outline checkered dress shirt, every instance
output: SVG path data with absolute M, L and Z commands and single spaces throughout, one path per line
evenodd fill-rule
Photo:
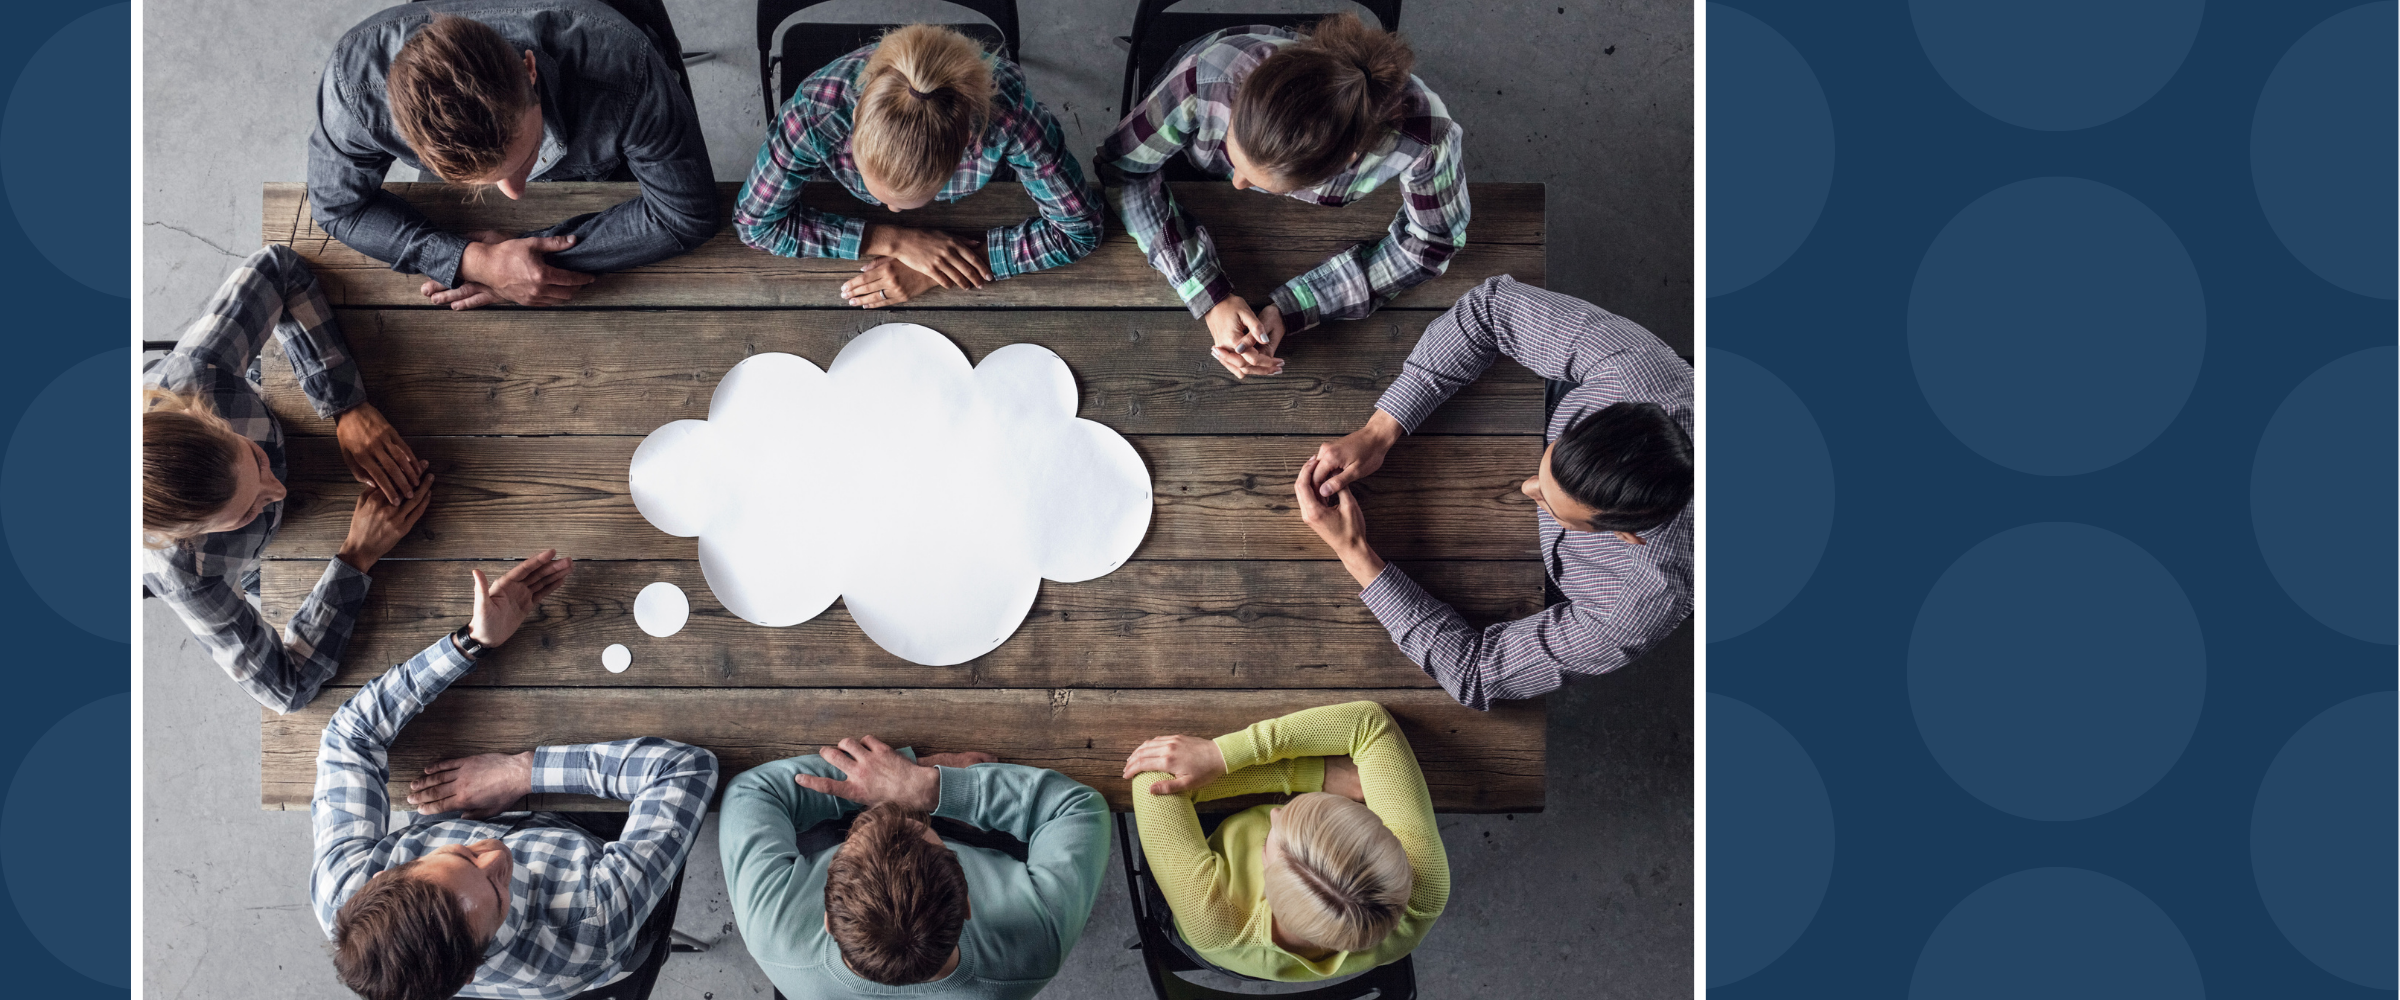
M 532 791 L 609 797 L 630 803 L 621 838 L 606 844 L 550 812 L 506 813 L 478 822 L 451 813 L 422 815 L 398 831 L 390 831 L 387 748 L 405 725 L 473 664 L 445 637 L 362 688 L 332 716 L 322 736 L 311 812 L 315 849 L 310 889 L 316 915 L 330 936 L 338 909 L 377 872 L 416 860 L 442 847 L 498 838 L 509 848 L 513 864 L 510 908 L 463 997 L 559 1000 L 614 978 L 630 955 L 642 923 L 672 888 L 714 792 L 718 763 L 708 750 L 658 738 L 534 748 Z
M 247 596 L 257 593 L 260 554 L 277 531 L 287 500 L 268 504 L 250 524 L 144 552 L 143 584 L 175 611 L 215 662 L 258 702 L 282 714 L 305 706 L 334 672 L 370 586 L 369 576 L 334 558 L 280 637 Z M 239 433 L 261 445 L 278 480 L 288 479 L 282 433 L 258 389 L 260 355 L 270 333 L 280 342 L 313 410 L 329 418 L 366 402 L 362 379 L 315 278 L 292 249 L 274 244 L 255 251 L 225 281 L 169 354 L 148 371 L 146 385 L 203 398 Z
M 1232 108 L 1242 80 L 1265 59 L 1301 37 L 1285 29 L 1256 24 L 1205 35 L 1101 145 L 1095 158 L 1111 204 L 1152 265 L 1167 276 L 1196 318 L 1233 293 L 1208 232 L 1177 204 L 1158 170 L 1175 153 L 1184 152 L 1194 167 L 1210 175 L 1230 178 L 1233 171 L 1224 146 Z M 1273 291 L 1271 297 L 1293 331 L 1326 321 L 1364 318 L 1405 290 L 1443 273 L 1452 255 L 1465 244 L 1471 206 L 1461 170 L 1463 129 L 1449 117 L 1442 100 L 1412 75 L 1396 127 L 1345 170 L 1316 185 L 1291 191 L 1289 197 L 1326 206 L 1345 206 L 1393 180 L 1402 185 L 1402 207 L 1385 237 L 1371 247 L 1355 244 Z
M 831 178 L 864 203 L 877 204 L 863 182 L 851 150 L 854 112 L 861 87 L 860 75 L 876 46 L 870 45 L 843 56 L 804 79 L 767 134 L 732 217 L 739 237 L 749 246 L 786 257 L 858 258 L 867 222 L 800 205 L 803 183 Z M 988 55 L 997 93 L 985 134 L 962 154 L 962 163 L 934 198 L 953 203 L 984 187 L 1004 162 L 1011 167 L 1041 214 L 1013 226 L 991 228 L 984 236 L 988 262 L 995 279 L 1066 265 L 1087 255 L 1101 242 L 1104 213 L 1100 201 L 1066 147 L 1059 125 L 1046 109 L 1032 99 L 1019 66 L 1004 57 Z
M 1531 698 L 1560 687 L 1566 674 L 1600 674 L 1623 666 L 1646 652 L 1690 615 L 1692 604 L 1693 508 L 1688 505 L 1669 523 L 1639 534 L 1646 544 L 1629 545 L 1608 532 L 1570 532 L 1537 507 L 1537 522 L 1545 570 L 1567 599 L 1532 616 L 1479 629 L 1471 627 L 1452 606 L 1429 595 L 1395 565 L 1389 565 L 1360 596 L 1406 654 L 1463 704 L 1481 710 L 1495 700 Z M 1376 405 L 1412 431 L 1438 406 L 1504 354 L 1549 379 L 1581 383 L 1561 400 L 1545 431 L 1553 441 L 1579 418 L 1620 401 L 1650 401 L 1663 407 L 1688 434 L 1692 429 L 1693 375 L 1691 367 L 1643 327 L 1576 298 L 1526 286 L 1500 275 L 1477 286 L 1427 328 L 1398 377 Z

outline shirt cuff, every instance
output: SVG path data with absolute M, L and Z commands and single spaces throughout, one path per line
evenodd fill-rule
M 1418 585 L 1394 564 L 1387 562 L 1385 569 L 1358 595 L 1368 608 L 1387 629 L 1392 628 L 1392 618 L 1431 598 Z
M 999 280 L 1014 276 L 1017 272 L 1011 264 L 1005 248 L 1005 238 L 1008 231 L 1007 227 L 993 227 L 987 230 L 985 238 L 985 247 L 987 262 L 994 280 Z
M 434 232 L 425 235 L 425 243 L 418 251 L 416 257 L 422 267 L 424 276 L 447 288 L 456 288 L 459 281 L 464 252 L 470 240 L 456 234 L 444 232 Z
M 840 259 L 859 259 L 862 252 L 865 231 L 867 224 L 865 220 L 854 217 L 843 218 L 840 237 L 831 249 L 830 256 Z
M 587 779 L 591 770 L 588 750 L 580 745 L 537 746 L 534 751 L 531 780 L 531 791 L 541 794 L 576 794 L 603 796 L 603 791 L 593 787 Z
M 1403 367 L 1403 371 L 1377 400 L 1376 408 L 1391 416 L 1400 423 L 1405 431 L 1413 434 L 1426 418 L 1448 398 Z
M 1220 269 L 1212 272 L 1206 277 L 1190 279 L 1180 285 L 1178 290 L 1195 320 L 1204 318 L 1216 305 L 1232 295 L 1231 285 Z
M 1280 286 L 1271 293 L 1270 299 L 1283 316 L 1287 332 L 1296 332 L 1310 329 L 1322 322 L 1313 308 L 1313 295 L 1305 304 L 1299 294 L 1306 290 L 1295 282 Z
M 980 814 L 979 786 L 970 780 L 963 769 L 936 767 L 940 777 L 940 789 L 937 805 L 932 815 L 969 823 Z

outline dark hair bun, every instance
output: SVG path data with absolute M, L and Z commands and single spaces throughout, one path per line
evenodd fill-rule
M 1231 116 L 1236 139 L 1248 159 L 1260 169 L 1297 186 L 1314 185 L 1342 171 L 1354 157 L 1372 147 L 1399 116 L 1415 57 L 1405 41 L 1395 33 L 1368 28 L 1353 14 L 1341 12 L 1318 21 L 1305 38 L 1264 59 L 1241 84 Z

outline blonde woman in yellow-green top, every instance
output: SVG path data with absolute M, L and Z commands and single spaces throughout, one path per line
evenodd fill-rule
M 1311 981 L 1359 972 L 1403 958 L 1420 943 L 1446 904 L 1450 875 L 1428 791 L 1409 742 L 1382 706 L 1369 700 L 1301 711 L 1210 740 L 1187 736 L 1160 736 L 1140 746 L 1126 762 L 1143 851 L 1186 943 L 1213 965 L 1242 975 L 1280 981 Z M 1211 836 L 1203 836 L 1193 802 L 1256 793 L 1300 793 L 1285 806 L 1257 806 L 1226 818 Z

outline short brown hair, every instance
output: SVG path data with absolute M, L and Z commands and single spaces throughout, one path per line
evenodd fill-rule
M 853 115 L 852 153 L 859 167 L 903 196 L 937 190 L 957 169 L 967 146 L 981 135 L 990 118 L 996 85 L 983 48 L 962 34 L 941 25 L 913 24 L 894 29 L 880 40 L 861 73 L 861 89 Z
M 201 396 L 150 388 L 143 393 L 142 438 L 142 512 L 145 545 L 158 547 L 203 533 L 201 525 L 215 517 L 231 501 L 238 485 L 236 466 L 247 459 L 238 436 Z
M 1343 170 L 1354 156 L 1372 147 L 1395 121 L 1409 82 L 1414 56 L 1408 44 L 1395 33 L 1367 28 L 1353 13 L 1339 13 L 1317 22 L 1302 41 L 1284 47 L 1260 62 L 1240 84 L 1231 114 L 1234 136 L 1246 157 L 1262 171 L 1303 187 L 1320 183 Z
M 463 184 L 489 175 L 502 164 L 522 117 L 536 99 L 519 51 L 492 28 L 476 20 L 438 13 L 433 20 L 409 38 L 394 57 L 387 72 L 387 95 L 394 126 L 425 166 L 446 181 Z
M 411 876 L 417 861 L 386 870 L 354 894 L 339 910 L 335 919 L 335 967 L 341 982 L 366 1000 L 439 1000 L 453 996 L 472 982 L 485 948 L 477 941 L 454 899 L 443 887 Z
M 926 814 L 886 802 L 859 814 L 828 869 L 825 903 L 828 927 L 845 961 L 859 976 L 884 985 L 907 985 L 932 981 L 955 949 L 968 916 L 968 890 L 963 867 L 953 850 L 924 841 L 921 829 L 930 825 Z

